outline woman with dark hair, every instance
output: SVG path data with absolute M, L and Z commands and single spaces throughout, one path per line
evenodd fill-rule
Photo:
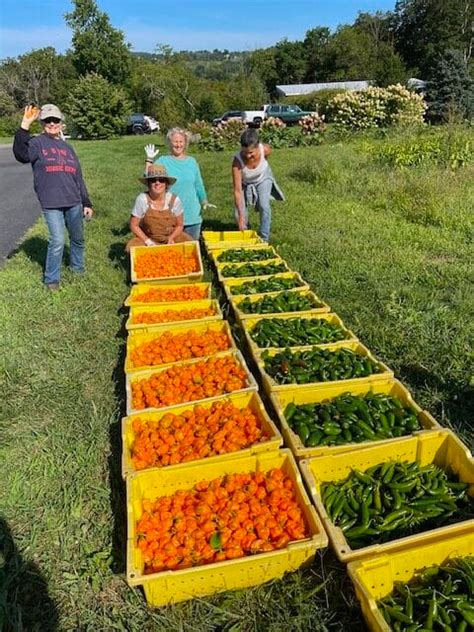
M 260 223 L 259 234 L 265 242 L 269 241 L 271 221 L 271 209 L 270 200 L 284 201 L 285 197 L 276 182 L 267 159 L 272 150 L 270 145 L 260 143 L 257 130 L 248 128 L 241 136 L 241 150 L 234 155 L 232 166 L 233 188 L 235 207 L 235 216 L 240 231 L 249 228 L 248 212 L 247 207 L 254 204 L 260 215 Z

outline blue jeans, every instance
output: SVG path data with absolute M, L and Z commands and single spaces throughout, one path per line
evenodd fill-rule
M 264 179 L 261 183 L 254 185 L 257 193 L 256 205 L 256 209 L 260 214 L 260 227 L 258 233 L 263 240 L 267 242 L 269 241 L 271 222 L 271 216 L 272 212 L 270 203 L 270 199 L 273 183 L 273 179 Z M 243 193 L 244 215 L 246 220 L 247 228 L 250 228 L 245 190 L 244 188 Z M 238 222 L 239 214 L 238 209 L 235 209 L 235 217 Z
M 200 237 L 202 223 L 196 223 L 198 224 L 186 225 L 184 227 L 184 232 L 188 235 L 194 240 L 198 241 Z
M 49 238 L 44 275 L 44 283 L 48 284 L 60 281 L 60 272 L 65 240 L 65 229 L 67 228 L 70 240 L 70 266 L 73 271 L 80 273 L 84 272 L 84 242 L 83 219 L 83 205 L 75 205 L 77 206 L 54 209 L 43 209 L 43 213 L 49 232 Z

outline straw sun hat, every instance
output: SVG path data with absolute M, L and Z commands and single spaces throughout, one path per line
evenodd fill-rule
M 149 180 L 159 178 L 165 178 L 170 186 L 175 183 L 177 179 L 174 177 L 168 175 L 166 169 L 163 165 L 155 164 L 149 166 L 143 177 L 138 180 L 147 186 Z

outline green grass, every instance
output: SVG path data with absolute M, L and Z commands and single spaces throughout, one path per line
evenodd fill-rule
M 11 144 L 13 143 L 13 138 L 12 136 L 8 137 L 4 137 L 0 136 L 0 145 Z
M 124 138 L 116 141 L 76 143 L 97 215 L 87 226 L 87 275 L 75 279 L 66 269 L 60 292 L 47 294 L 40 283 L 47 231 L 41 221 L 29 231 L 22 245 L 0 272 L 1 413 L 0 468 L 1 539 L 8 563 L 0 572 L 0 619 L 6 630 L 46 631 L 50 630 L 205 631 L 248 632 L 252 631 L 361 630 L 365 628 L 348 579 L 330 552 L 317 556 L 313 567 L 254 589 L 223 594 L 157 610 L 149 609 L 140 590 L 127 587 L 125 580 L 125 499 L 120 474 L 120 419 L 124 409 L 123 376 L 124 347 L 122 303 L 128 291 L 123 245 L 126 240 L 129 211 L 139 190 L 146 138 Z M 378 166 L 366 150 L 384 141 L 356 141 L 318 147 L 275 151 L 270 162 L 288 201 L 274 205 L 272 240 L 283 256 L 381 359 L 390 366 L 423 406 L 472 445 L 469 411 L 473 404 L 471 266 L 473 166 L 454 172 L 437 167 L 400 171 Z M 233 228 L 230 165 L 232 153 L 198 155 L 211 202 L 219 208 L 206 216 L 206 226 L 215 229 Z M 259 216 L 251 211 L 254 226 Z

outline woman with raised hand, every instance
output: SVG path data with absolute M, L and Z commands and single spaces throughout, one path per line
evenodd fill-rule
M 79 160 L 74 149 L 62 139 L 63 114 L 55 104 L 44 104 L 41 110 L 32 105 L 25 108 L 20 128 L 16 131 L 13 146 L 13 152 L 18 162 L 31 163 L 35 188 L 49 232 L 49 237 L 44 274 L 44 283 L 49 290 L 58 290 L 60 283 L 60 276 L 66 228 L 70 239 L 70 269 L 77 273 L 84 273 L 84 241 L 83 218 L 90 219 L 93 214 L 92 206 L 83 177 Z M 41 124 L 43 132 L 34 138 L 29 132 L 31 124 L 38 118 Z
M 159 152 L 153 144 L 147 145 L 145 149 L 147 163 L 163 165 L 169 175 L 177 179 L 175 183 L 170 190 L 180 198 L 184 210 L 184 231 L 195 240 L 199 240 L 203 218 L 201 213 L 201 209 L 217 208 L 208 202 L 205 188 L 198 163 L 194 157 L 186 155 L 189 142 L 189 134 L 181 128 L 173 128 L 168 131 L 166 138 L 170 149 L 170 155 L 162 156 L 155 160 Z
M 126 245 L 126 251 L 135 246 L 151 246 L 159 244 L 172 244 L 193 240 L 190 236 L 183 232 L 183 209 L 180 199 L 168 189 L 176 182 L 176 178 L 169 176 L 164 165 L 149 165 L 143 177 L 138 180 L 147 186 L 147 191 L 138 195 L 131 213 L 130 228 L 135 236 Z
M 241 150 L 234 155 L 232 166 L 233 190 L 234 197 L 236 221 L 240 231 L 249 228 L 248 211 L 248 205 L 254 205 L 260 214 L 260 223 L 259 234 L 265 242 L 269 241 L 271 222 L 271 209 L 270 200 L 284 201 L 285 197 L 276 182 L 267 159 L 272 150 L 270 145 L 260 143 L 257 130 L 249 128 L 241 134 Z

